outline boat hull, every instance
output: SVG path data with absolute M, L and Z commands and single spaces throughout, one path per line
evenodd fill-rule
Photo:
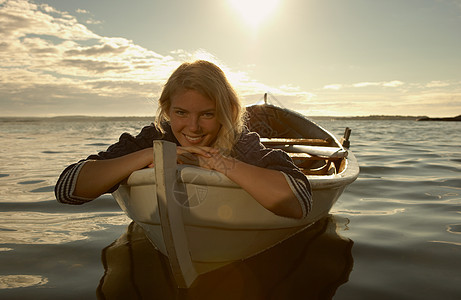
M 348 158 L 350 166 L 341 174 L 333 175 L 328 178 L 321 176 L 308 176 L 312 185 L 313 199 L 312 210 L 305 219 L 295 219 L 278 216 L 264 208 L 245 191 L 236 185 L 221 173 L 191 166 L 179 166 L 177 178 L 174 187 L 174 202 L 181 210 L 191 258 L 200 274 L 233 261 L 244 259 L 256 254 L 282 241 L 325 216 L 342 193 L 347 185 L 355 179 L 358 171 L 354 171 L 352 167 L 355 158 L 351 154 Z M 129 177 L 126 183 L 120 185 L 114 196 L 120 206 L 130 218 L 137 222 L 145 231 L 147 236 L 162 254 L 168 255 L 163 236 L 157 196 L 157 188 L 154 169 L 144 169 L 135 172 Z

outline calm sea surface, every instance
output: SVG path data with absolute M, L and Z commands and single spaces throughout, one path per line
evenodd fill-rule
M 0 122 L 0 234 L 0 299 L 287 299 L 461 299 L 461 122 L 371 121 L 360 120 L 348 121 L 317 121 L 339 137 L 346 126 L 352 128 L 351 149 L 359 160 L 361 171 L 358 180 L 348 187 L 331 211 L 331 216 L 272 249 L 246 261 L 235 263 L 200 277 L 190 290 L 177 290 L 169 277 L 167 261 L 148 242 L 139 228 L 127 218 L 109 194 L 83 206 L 62 205 L 55 201 L 53 190 L 57 177 L 65 166 L 100 150 L 105 150 L 124 131 L 136 134 L 148 121 L 132 120 L 116 121 L 87 119 L 70 121 L 46 119 L 31 121 Z

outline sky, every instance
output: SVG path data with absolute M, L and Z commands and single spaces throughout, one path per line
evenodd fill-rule
M 271 101 L 310 116 L 423 115 L 434 117 L 455 116 L 461 114 L 461 0 L 193 0 L 137 0 L 133 1 L 111 0 L 0 0 L 0 116 L 47 116 L 70 115 L 119 116 L 155 116 L 158 97 L 167 78 L 182 62 L 206 59 L 218 64 L 225 72 L 245 105 L 260 101 L 264 93 L 269 92 Z

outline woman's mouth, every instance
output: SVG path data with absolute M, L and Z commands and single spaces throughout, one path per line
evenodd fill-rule
M 200 142 L 201 142 L 204 137 L 204 135 L 196 136 L 192 136 L 184 134 L 183 134 L 187 141 L 191 143 L 192 144 L 196 144 Z

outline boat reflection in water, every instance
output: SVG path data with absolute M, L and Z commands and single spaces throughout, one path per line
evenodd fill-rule
M 259 254 L 242 261 L 238 261 L 199 276 L 189 289 L 178 289 L 169 265 L 168 258 L 157 250 L 145 235 L 143 229 L 134 222 L 129 225 L 126 233 L 102 251 L 102 260 L 105 272 L 96 291 L 99 299 L 242 299 L 330 299 L 340 285 L 347 282 L 353 266 L 353 260 L 351 252 L 353 241 L 338 234 L 338 227 L 344 227 L 348 220 L 337 216 L 329 215 L 314 224 L 279 244 Z

